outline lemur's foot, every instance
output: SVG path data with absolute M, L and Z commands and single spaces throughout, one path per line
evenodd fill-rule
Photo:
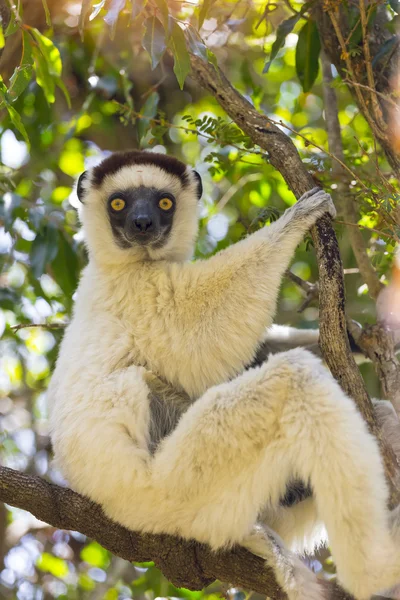
M 311 211 L 320 213 L 321 216 L 328 211 L 332 218 L 335 218 L 336 214 L 336 210 L 330 194 L 319 188 L 315 187 L 310 190 L 301 196 L 299 200 L 299 204 L 303 204 Z
M 277 581 L 285 593 L 287 594 L 288 600 L 325 600 L 326 596 L 322 585 L 318 581 L 317 577 L 302 561 L 287 548 L 277 534 L 268 528 L 257 524 L 242 543 L 249 551 L 265 560 L 268 567 L 272 568 Z

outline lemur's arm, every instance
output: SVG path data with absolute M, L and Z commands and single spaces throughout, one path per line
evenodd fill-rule
M 266 327 L 271 324 L 275 310 L 281 279 L 297 246 L 308 229 L 325 213 L 336 214 L 330 195 L 316 188 L 307 193 L 278 220 L 207 260 L 189 264 L 171 264 L 168 269 L 168 301 L 173 303 L 169 312 L 167 302 L 159 312 L 165 331 L 167 322 L 174 325 L 169 329 L 179 333 L 180 343 L 175 345 L 171 339 L 167 349 L 171 358 L 166 375 L 170 381 L 179 383 L 192 395 L 196 396 L 212 385 L 225 381 L 243 369 L 252 359 Z

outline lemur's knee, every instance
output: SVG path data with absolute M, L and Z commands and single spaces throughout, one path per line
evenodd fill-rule
M 335 385 L 334 380 L 328 370 L 322 363 L 320 359 L 310 352 L 304 349 L 298 348 L 277 354 L 271 357 L 266 364 L 266 374 L 269 374 L 274 383 L 281 382 L 281 387 L 286 389 L 287 401 L 297 403 L 301 402 L 313 404 L 319 403 L 328 390 L 331 384 Z

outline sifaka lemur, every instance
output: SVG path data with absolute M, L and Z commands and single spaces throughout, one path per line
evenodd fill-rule
M 80 177 L 77 190 L 89 259 L 77 291 L 72 322 L 67 328 L 49 390 L 52 438 L 56 459 L 72 488 L 101 504 L 106 514 L 130 529 L 194 538 L 216 549 L 239 544 L 267 560 L 290 600 L 321 600 L 324 596 L 315 576 L 293 552 L 309 550 L 328 536 L 340 583 L 360 600 L 400 582 L 400 543 L 387 508 L 388 492 L 378 446 L 355 407 L 317 357 L 300 347 L 270 356 L 259 366 L 249 368 L 273 320 L 281 280 L 295 249 L 309 228 L 325 213 L 336 215 L 330 195 L 317 188 L 307 193 L 278 220 L 206 260 L 190 262 L 196 241 L 201 181 L 197 173 L 177 159 L 156 153 L 131 151 L 112 155 Z M 299 480 L 312 489 L 312 496 L 294 504 L 285 500 L 291 482 Z

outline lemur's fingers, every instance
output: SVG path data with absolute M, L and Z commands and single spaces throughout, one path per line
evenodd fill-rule
M 311 196 L 321 191 L 321 188 L 319 187 L 315 187 L 306 192 L 300 197 L 299 202 L 301 202 L 305 200 Z
M 314 188 L 299 198 L 299 204 L 306 206 L 311 210 L 317 214 L 321 215 L 327 212 L 331 215 L 332 218 L 335 218 L 336 214 L 336 210 L 330 194 L 319 188 Z

